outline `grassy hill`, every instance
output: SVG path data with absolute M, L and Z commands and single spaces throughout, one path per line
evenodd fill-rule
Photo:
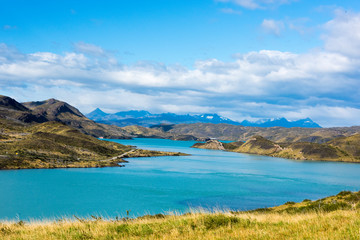
M 64 124 L 57 122 L 47 122 L 36 125 L 15 125 L 8 120 L 0 119 L 1 138 L 0 139 L 0 169 L 38 168 L 73 167 L 93 167 L 114 166 L 124 161 L 120 159 L 115 161 L 97 161 L 104 160 L 131 150 L 130 147 L 114 143 L 99 140 L 84 134 L 77 130 Z
M 354 135 L 347 137 L 340 137 L 332 140 L 327 143 L 332 146 L 337 147 L 344 150 L 344 154 L 348 154 L 353 156 L 357 158 L 360 158 L 360 134 L 354 134 Z
M 27 125 L 20 123 L 16 123 L 6 119 L 0 119 L 0 169 L 48 168 L 89 167 L 96 167 L 119 166 L 119 163 L 126 162 L 122 158 L 126 157 L 159 156 L 170 155 L 175 156 L 182 155 L 179 153 L 173 153 L 136 149 L 116 143 L 107 141 L 102 141 L 88 135 L 83 134 L 78 130 L 59 122 L 49 122 L 33 125 Z
M 330 142 L 321 144 L 306 142 L 284 143 L 275 143 L 260 136 L 256 136 L 250 139 L 237 148 L 231 150 L 235 152 L 248 153 L 278 157 L 303 160 L 337 161 L 348 162 L 360 162 L 360 158 L 357 151 L 359 147 L 357 140 L 360 138 L 360 134 L 355 134 L 355 135 L 347 137 L 336 138 Z
M 274 207 L 268 208 L 256 209 L 249 212 L 256 213 L 266 212 L 271 213 L 286 213 L 290 214 L 307 213 L 323 213 L 335 211 L 340 210 L 360 210 L 360 192 L 342 191 L 336 195 L 313 201 L 309 200 L 310 199 L 305 199 L 301 202 L 297 203 L 293 202 L 288 202 L 282 205 Z
M 359 239 L 360 219 L 359 201 L 360 193 L 342 192 L 337 195 L 315 201 L 305 200 L 300 203 L 289 202 L 280 206 L 268 209 L 259 209 L 247 212 L 218 211 L 214 213 L 204 212 L 197 212 L 181 215 L 165 215 L 159 214 L 152 216 L 145 216 L 134 219 L 122 218 L 106 220 L 94 215 L 89 219 L 81 219 L 73 220 L 59 219 L 55 221 L 27 223 L 22 221 L 14 222 L 0 222 L 0 238 L 9 240 L 16 239 L 136 239 L 274 239 L 278 240 L 287 239 Z
M 360 134 L 355 134 L 348 137 L 342 137 L 336 138 L 326 143 L 321 144 L 308 142 L 278 143 L 269 140 L 261 136 L 254 136 L 245 142 L 222 143 L 216 140 L 211 140 L 204 143 L 196 143 L 191 147 L 209 149 L 224 150 L 236 152 L 270 156 L 301 160 L 337 161 L 348 162 L 360 162 Z
M 88 135 L 96 137 L 113 138 L 129 138 L 124 130 L 118 127 L 114 126 L 96 123 L 83 115 L 79 110 L 72 106 L 64 102 L 54 99 L 49 99 L 44 101 L 29 102 L 21 103 L 26 107 L 31 110 L 33 114 L 46 117 L 47 121 L 58 121 L 75 128 Z
M 262 127 L 247 127 L 228 124 L 194 123 L 196 124 L 182 124 L 154 127 L 150 128 L 153 130 L 159 130 L 163 136 L 176 136 L 183 135 L 192 136 L 199 139 L 214 138 L 221 140 L 238 141 L 246 141 L 254 136 L 259 135 L 269 140 L 276 142 L 305 142 L 324 143 L 338 137 L 346 137 L 356 133 L 360 133 L 360 126 L 337 128 L 304 128 L 296 127 L 292 128 L 276 127 L 270 127 L 266 128 Z M 132 129 L 122 128 L 129 134 L 136 135 L 137 128 L 132 126 Z

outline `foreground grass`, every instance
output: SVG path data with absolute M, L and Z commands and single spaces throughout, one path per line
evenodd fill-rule
M 183 239 L 360 239 L 360 192 L 343 191 L 336 195 L 314 201 L 306 200 L 299 203 L 288 202 L 283 205 L 275 207 L 255 210 L 247 212 L 224 212 L 208 213 L 199 211 L 182 215 L 165 215 L 159 214 L 152 216 L 145 216 L 134 219 L 125 218 L 121 219 L 105 220 L 99 217 L 94 216 L 90 219 L 82 219 L 76 218 L 76 220 L 62 219 L 51 222 L 0 222 L 0 239 L 80 239 Z
M 144 217 L 133 220 L 119 220 L 115 221 L 98 219 L 74 221 L 40 222 L 26 223 L 22 222 L 14 223 L 0 223 L 0 239 L 97 239 L 359 239 L 360 219 L 360 212 L 356 210 L 338 210 L 333 212 L 323 213 L 316 212 L 303 214 L 267 213 L 217 213 L 213 214 L 205 213 L 195 213 L 179 216 L 163 216 L 163 215 Z

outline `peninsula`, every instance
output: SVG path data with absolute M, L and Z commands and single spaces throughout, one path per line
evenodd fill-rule
M 254 136 L 245 142 L 238 141 L 238 142 L 223 143 L 217 140 L 212 139 L 204 143 L 196 143 L 191 147 L 198 148 L 232 151 L 233 152 L 245 153 L 292 159 L 301 160 L 333 161 L 344 162 L 353 162 L 360 163 L 360 134 L 355 134 L 347 137 L 339 137 L 322 144 L 307 142 L 293 142 L 277 143 L 269 140 L 261 136 Z
M 99 140 L 93 136 L 101 134 L 111 137 L 121 137 L 121 131 L 116 128 L 99 125 L 83 116 L 77 109 L 63 102 L 52 99 L 47 101 L 22 104 L 11 98 L 4 96 L 0 96 L 0 169 L 56 168 L 68 168 L 99 167 L 122 166 L 121 163 L 127 162 L 122 158 L 139 157 L 162 156 L 174 156 L 185 155 L 180 153 L 144 150 L 112 142 Z

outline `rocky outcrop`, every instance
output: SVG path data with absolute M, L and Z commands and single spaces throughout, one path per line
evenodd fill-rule
M 205 149 L 220 150 L 225 150 L 225 148 L 222 142 L 221 142 L 217 140 L 211 139 L 203 143 L 197 143 L 192 146 L 192 147 L 197 148 Z

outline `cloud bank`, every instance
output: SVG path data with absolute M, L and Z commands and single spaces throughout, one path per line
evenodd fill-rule
M 16 48 L 0 43 L 0 84 L 1 94 L 12 96 L 21 101 L 40 100 L 54 97 L 68 102 L 86 113 L 97 107 L 110 112 L 132 109 L 143 109 L 155 112 L 200 113 L 205 112 L 216 112 L 236 120 L 279 117 L 294 119 L 309 117 L 323 126 L 342 126 L 359 125 L 360 113 L 360 35 L 352 30 L 360 24 L 360 14 L 353 13 L 337 12 L 336 17 L 324 25 L 322 38 L 325 46 L 302 54 L 287 52 L 264 50 L 242 54 L 235 54 L 232 61 L 226 62 L 214 58 L 195 62 L 192 70 L 179 65 L 167 65 L 151 62 L 141 62 L 131 65 L 123 65 L 118 63 L 109 52 L 98 46 L 83 42 L 75 43 L 73 52 L 58 54 L 47 52 L 21 53 Z M 271 30 L 271 25 L 267 24 Z

